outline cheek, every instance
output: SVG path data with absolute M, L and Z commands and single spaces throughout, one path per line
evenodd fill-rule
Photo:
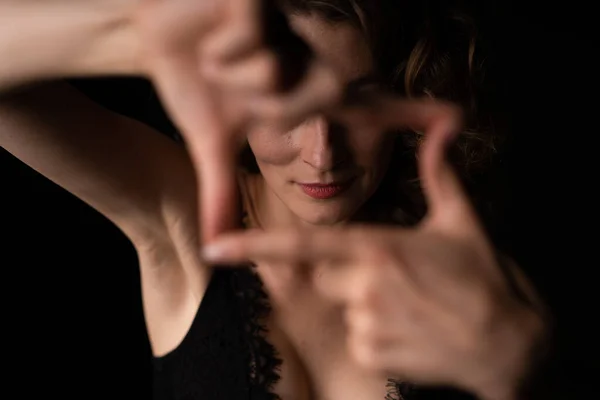
M 299 152 L 295 147 L 290 135 L 284 133 L 274 132 L 267 129 L 263 129 L 253 131 L 248 134 L 248 142 L 258 164 L 262 166 L 283 166 L 291 164 L 297 157 Z

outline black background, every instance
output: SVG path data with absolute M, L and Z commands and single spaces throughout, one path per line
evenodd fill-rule
M 598 48 L 591 35 L 597 25 L 590 7 L 581 2 L 557 3 L 487 1 L 485 9 L 485 28 L 495 47 L 494 60 L 503 89 L 501 94 L 512 126 L 511 145 L 504 159 L 510 178 L 510 214 L 505 224 L 515 255 L 550 304 L 558 319 L 559 344 L 555 356 L 562 368 L 559 377 L 570 398 L 593 395 L 598 360 L 597 295 L 599 289 L 594 271 L 598 267 L 595 186 L 598 181 L 594 173 L 600 153 L 595 155 L 598 131 L 595 117 L 597 104 L 595 53 Z M 2 275 L 3 388 L 20 396 L 56 394 L 62 398 L 106 396 L 113 398 L 149 398 L 149 348 L 143 320 L 136 254 L 124 236 L 112 224 L 82 202 L 19 162 L 2 149 L 0 153 L 0 220 L 2 236 L 0 257 Z M 161 126 L 165 125 L 147 82 L 133 79 L 107 79 L 81 83 L 91 96 L 118 111 Z

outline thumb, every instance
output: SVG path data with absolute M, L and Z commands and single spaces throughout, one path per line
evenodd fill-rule
M 227 130 L 208 87 L 198 76 L 195 60 L 191 57 L 184 56 L 161 60 L 154 65 L 154 81 L 158 88 L 165 107 L 182 133 L 191 156 L 196 174 L 198 195 L 199 225 L 203 241 L 210 241 L 216 234 L 233 227 L 235 218 L 237 198 L 236 163 L 236 152 L 233 148 L 235 139 Z
M 421 146 L 418 157 L 418 165 L 420 177 L 428 207 L 428 219 L 450 224 L 453 229 L 465 222 L 464 218 L 472 214 L 469 200 L 456 173 L 447 158 L 447 150 L 454 141 L 459 132 L 462 121 L 462 115 L 457 108 L 442 108 L 438 114 L 432 119 L 426 130 L 424 142 Z
M 218 126 L 216 131 L 203 133 L 207 136 L 202 140 L 196 140 L 191 149 L 192 156 L 195 160 L 196 168 L 198 172 L 199 203 L 203 242 L 207 242 L 212 240 L 221 233 L 235 228 L 238 220 L 239 202 L 237 174 L 237 142 L 235 136 L 221 131 Z

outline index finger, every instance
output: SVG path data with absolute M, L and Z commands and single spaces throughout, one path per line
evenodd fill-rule
M 331 228 L 329 229 L 307 229 L 280 231 L 276 230 L 268 231 L 249 231 L 225 234 L 203 248 L 203 257 L 206 261 L 219 264 L 267 261 L 281 263 L 301 264 L 325 261 L 342 262 L 348 261 L 356 255 L 355 246 L 350 246 L 347 230 Z
M 346 103 L 336 111 L 334 117 L 351 126 L 360 126 L 366 124 L 373 128 L 384 130 L 402 128 L 408 128 L 416 131 L 427 132 L 449 132 L 458 133 L 463 125 L 463 113 L 459 107 L 448 102 L 430 99 L 408 99 L 384 93 L 377 93 L 373 95 L 361 95 L 346 99 Z

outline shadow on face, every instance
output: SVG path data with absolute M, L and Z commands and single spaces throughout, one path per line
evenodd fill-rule
M 264 188 L 282 209 L 301 221 L 313 225 L 332 225 L 350 219 L 376 190 L 387 169 L 394 141 L 388 133 L 354 129 L 336 124 L 320 115 L 315 115 L 290 131 L 283 132 L 267 127 L 258 128 L 249 133 L 248 141 L 264 181 Z M 290 17 L 291 26 L 313 49 L 316 54 L 335 68 L 342 80 L 354 89 L 367 88 L 374 83 L 374 63 L 367 41 L 362 31 L 349 23 L 329 22 L 316 15 L 294 15 Z

